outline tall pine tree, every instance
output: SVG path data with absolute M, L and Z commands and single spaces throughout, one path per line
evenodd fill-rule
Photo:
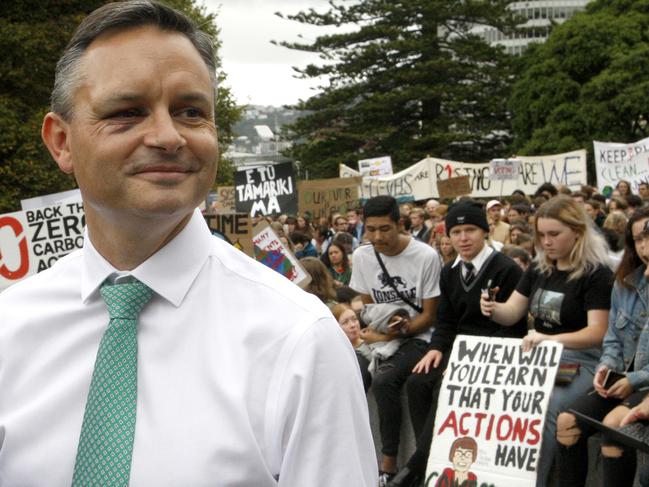
M 474 33 L 477 24 L 493 26 L 507 33 L 516 25 L 516 20 L 506 8 L 508 1 L 448 0 L 363 0 L 356 2 L 331 0 L 327 13 L 318 13 L 312 10 L 285 17 L 292 20 L 313 25 L 341 27 L 341 33 L 320 36 L 313 43 L 281 42 L 285 47 L 318 53 L 325 62 L 296 71 L 304 78 L 324 77 L 329 84 L 320 86 L 322 92 L 294 106 L 308 114 L 288 128 L 285 136 L 295 142 L 288 155 L 299 161 L 315 177 L 336 177 L 338 162 L 355 166 L 358 159 L 390 154 L 397 169 L 409 166 L 427 155 L 467 161 L 484 161 L 505 151 L 510 141 L 506 102 L 512 80 L 509 57 L 499 48 L 491 47 Z

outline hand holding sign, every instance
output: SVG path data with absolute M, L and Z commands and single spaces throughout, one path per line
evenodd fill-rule
M 524 352 L 527 352 L 538 345 L 542 342 L 547 339 L 547 335 L 540 333 L 533 329 L 528 331 L 528 333 L 523 339 L 522 345 L 521 345 Z

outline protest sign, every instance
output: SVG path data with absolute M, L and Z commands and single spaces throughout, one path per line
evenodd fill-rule
M 24 199 L 21 200 L 21 210 L 31 210 L 41 208 L 48 206 L 61 205 L 71 203 L 82 202 L 82 197 L 79 189 L 70 190 Z
M 252 241 L 252 226 L 251 217 L 246 214 L 236 214 L 232 213 L 228 214 L 204 213 L 204 217 L 212 234 L 224 240 L 245 253 L 250 257 L 254 257 L 254 251 Z
M 352 178 L 341 178 L 300 181 L 298 183 L 298 197 L 299 195 L 298 207 L 301 214 L 310 213 L 312 221 L 316 222 L 321 217 L 328 217 L 335 212 L 344 214 L 347 210 L 356 208 L 359 204 L 360 195 L 359 188 L 362 180 L 359 176 Z
M 506 180 L 517 180 L 520 169 L 520 161 L 517 159 L 494 159 L 490 161 L 490 176 L 491 180 L 503 181 Z
M 516 188 L 532 195 L 541 184 L 547 182 L 565 185 L 572 189 L 579 189 L 582 184 L 587 184 L 586 161 L 586 150 L 580 150 L 571 152 L 553 155 L 537 156 L 518 156 L 519 166 L 517 179 L 507 180 L 500 183 L 492 183 L 490 171 L 490 163 L 468 163 L 432 158 L 427 158 L 391 176 L 364 178 L 361 188 L 361 196 L 363 200 L 381 194 L 389 194 L 401 202 L 439 197 L 437 181 L 462 176 L 470 176 L 471 196 L 477 198 L 497 197 L 501 194 L 511 194 Z M 361 173 L 341 164 L 339 168 L 340 177 L 357 176 Z
M 224 214 L 231 214 L 236 213 L 235 198 L 235 190 L 234 186 L 222 186 L 217 188 L 215 192 L 211 192 L 208 198 L 209 204 L 207 208 L 207 213 Z
M 246 213 L 252 216 L 261 215 L 275 215 L 283 213 L 297 214 L 297 195 L 292 163 L 282 163 L 284 164 L 270 165 L 236 171 L 235 176 L 235 205 L 237 213 Z
M 63 256 L 83 246 L 83 231 L 85 224 L 83 205 L 79 202 L 74 202 L 0 215 L 0 290 L 5 288 L 24 278 L 46 269 Z
M 594 141 L 594 149 L 597 178 L 597 187 L 602 192 L 607 185 L 614 188 L 621 179 L 631 182 L 631 189 L 636 192 L 640 182 L 649 182 L 649 137 L 633 143 L 626 144 Z
M 254 229 L 253 241 L 254 249 L 254 257 L 260 262 L 283 275 L 294 283 L 303 288 L 305 288 L 311 280 L 310 276 L 301 266 L 298 260 L 286 246 L 281 241 L 267 222 L 261 221 Z
M 359 171 L 363 177 L 373 177 L 389 175 L 393 174 L 391 156 L 386 156 L 382 157 L 360 160 L 358 161 Z
M 520 339 L 458 335 L 455 340 L 449 363 L 444 376 L 439 396 L 432 447 L 428 461 L 425 487 L 452 485 L 455 474 L 467 475 L 476 481 L 475 485 L 485 485 L 503 487 L 533 487 L 535 483 L 545 416 L 563 345 L 546 340 L 528 352 L 522 352 Z
M 438 180 L 437 182 L 438 194 L 440 198 L 449 198 L 471 194 L 472 189 L 470 183 L 470 178 L 467 176 L 461 176 L 459 177 L 455 177 L 444 180 Z

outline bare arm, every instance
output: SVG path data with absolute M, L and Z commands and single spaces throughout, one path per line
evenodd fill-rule
M 438 301 L 437 297 L 434 298 L 424 299 L 422 301 L 423 312 L 410 320 L 407 329 L 407 335 L 416 335 L 428 329 L 434 325 L 435 321 Z
M 513 291 L 508 300 L 502 303 L 490 301 L 487 293 L 481 294 L 480 305 L 482 314 L 486 316 L 490 316 L 492 320 L 504 326 L 512 326 L 524 317 L 528 311 L 528 298 L 521 294 L 517 291 Z
M 553 335 L 547 335 L 531 330 L 529 334 L 524 338 L 523 348 L 528 349 L 545 340 L 552 340 L 563 344 L 565 348 L 572 349 L 582 349 L 600 346 L 608 326 L 608 310 L 589 310 L 587 313 L 587 326 L 579 330 L 572 332 Z

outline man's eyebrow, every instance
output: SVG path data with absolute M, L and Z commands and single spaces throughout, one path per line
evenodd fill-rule
M 210 104 L 211 102 L 211 97 L 201 92 L 189 92 L 183 93 L 177 98 L 181 101 L 186 102 L 194 102 Z
M 132 92 L 126 92 L 124 93 L 120 93 L 110 96 L 102 101 L 102 104 L 109 105 L 118 105 L 124 103 L 138 103 L 147 100 L 147 94 Z M 204 93 L 191 91 L 193 92 L 189 92 L 183 93 L 176 97 L 179 101 L 187 103 L 187 102 L 209 104 L 211 103 L 211 97 Z

